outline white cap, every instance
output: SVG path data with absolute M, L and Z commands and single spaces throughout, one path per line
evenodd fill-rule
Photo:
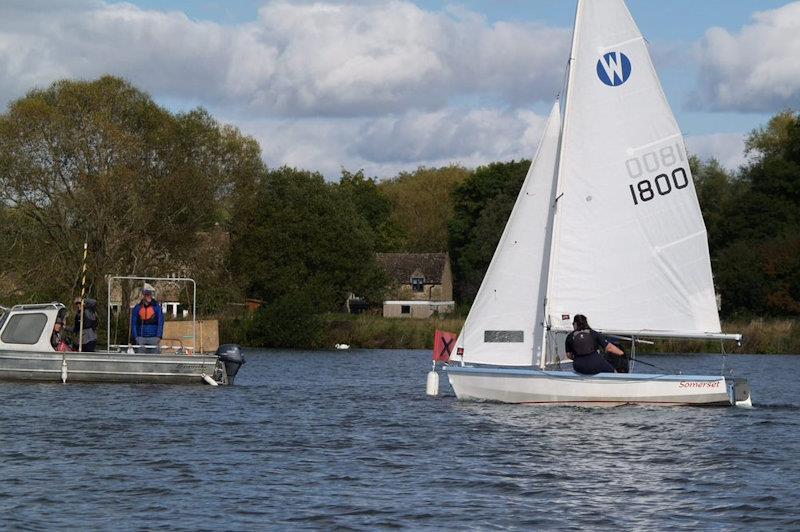
M 152 295 L 156 292 L 153 286 L 148 283 L 144 282 L 142 289 L 142 293 L 144 294 L 148 293 Z

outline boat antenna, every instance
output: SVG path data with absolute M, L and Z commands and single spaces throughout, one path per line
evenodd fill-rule
M 81 280 L 80 305 L 79 316 L 80 320 L 79 335 L 79 342 L 78 351 L 82 353 L 83 337 L 83 332 L 85 325 L 85 318 L 84 314 L 85 306 L 85 294 L 87 270 L 88 242 L 88 238 L 84 240 L 83 251 L 82 275 Z

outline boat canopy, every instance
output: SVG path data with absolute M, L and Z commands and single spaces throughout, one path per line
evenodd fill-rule
M 55 351 L 50 340 L 57 319 L 65 317 L 66 309 L 63 304 L 54 302 L 45 304 L 16 305 L 5 311 L 0 319 L 0 349 L 23 351 L 36 351 L 43 352 Z

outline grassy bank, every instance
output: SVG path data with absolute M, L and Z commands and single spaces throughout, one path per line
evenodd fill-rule
M 324 344 L 331 347 L 336 343 L 347 343 L 355 347 L 366 348 L 432 349 L 434 330 L 438 328 L 446 331 L 459 332 L 463 324 L 464 318 L 401 319 L 367 315 L 353 316 L 337 314 L 331 314 L 324 317 Z M 725 351 L 733 353 L 800 353 L 800 320 L 757 319 L 748 321 L 734 321 L 723 323 L 723 330 L 727 332 L 738 332 L 745 335 L 741 347 L 731 342 L 725 342 Z M 680 340 L 659 340 L 652 346 L 641 346 L 636 349 L 642 352 L 720 352 L 720 342 L 704 342 Z
M 742 346 L 737 346 L 732 342 L 725 342 L 725 351 L 732 353 L 765 354 L 800 354 L 800 320 L 754 319 L 756 320 L 723 322 L 722 327 L 723 332 L 739 333 L 743 335 Z M 720 342 L 704 342 L 680 340 L 662 340 L 642 351 L 647 352 L 707 352 L 720 353 Z
M 426 349 L 432 349 L 434 332 L 437 328 L 445 331 L 458 332 L 464 324 L 464 318 L 450 318 L 446 317 L 425 319 L 415 319 L 385 318 L 381 316 L 367 315 L 354 316 L 339 314 L 330 314 L 323 317 L 324 329 L 324 341 L 326 346 L 332 346 L 338 343 L 347 343 L 354 347 L 365 348 Z

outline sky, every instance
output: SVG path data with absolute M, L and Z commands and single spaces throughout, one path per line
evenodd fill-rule
M 334 180 L 343 168 L 385 178 L 422 166 L 436 167 L 455 163 L 471 167 L 488 162 L 527 158 L 534 155 L 547 113 L 562 84 L 576 6 L 572 0 L 329 0 L 307 1 L 267 0 L 2 0 L 0 10 L 0 106 L 63 78 L 94 79 L 106 73 L 124 77 L 175 113 L 203 106 L 222 122 L 232 124 L 258 140 L 268 167 L 287 165 L 320 172 Z M 629 9 L 649 43 L 654 63 L 690 151 L 704 158 L 714 157 L 732 170 L 744 162 L 744 138 L 778 111 L 800 106 L 800 3 L 774 0 L 628 0 Z

